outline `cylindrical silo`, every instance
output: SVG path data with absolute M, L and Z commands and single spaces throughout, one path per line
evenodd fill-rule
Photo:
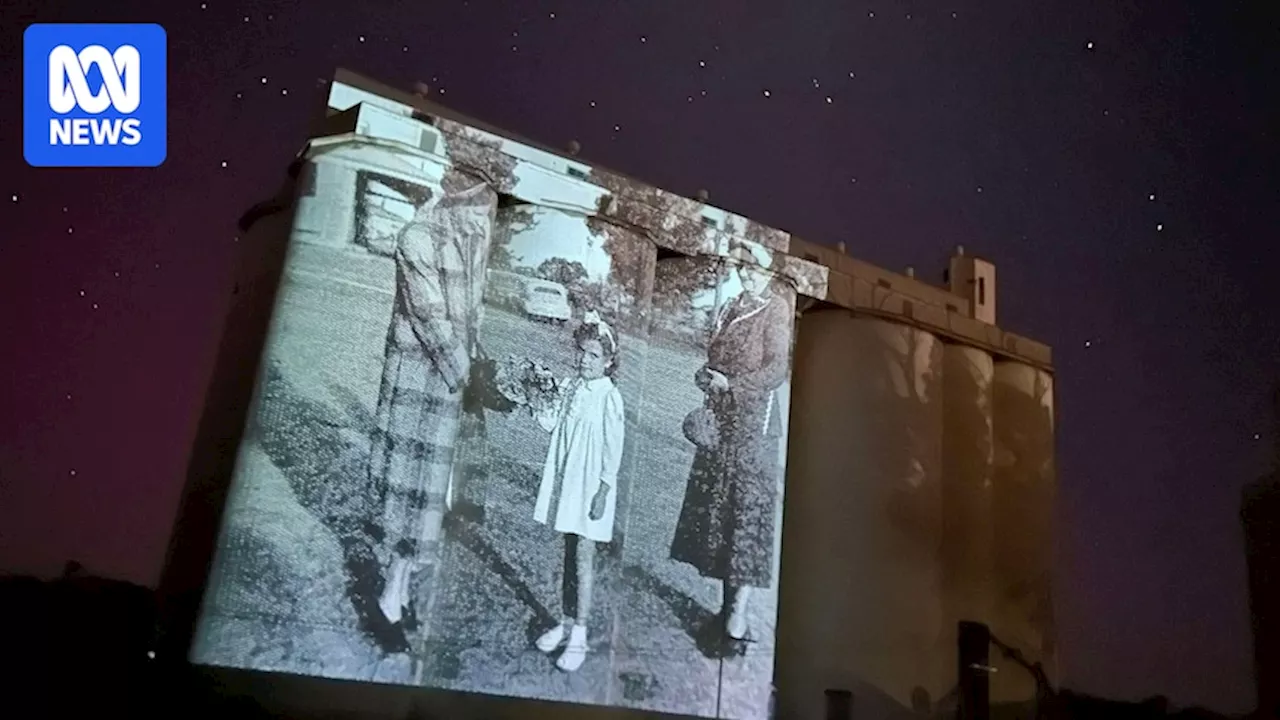
M 443 505 L 435 499 L 447 489 L 448 475 L 437 461 L 455 446 L 460 391 L 448 387 L 466 380 L 465 360 L 452 381 L 426 369 L 444 350 L 470 350 L 496 193 L 483 182 L 418 151 L 354 137 L 310 144 L 298 178 L 282 274 L 275 297 L 244 435 L 221 450 L 235 459 L 234 474 L 190 659 L 203 664 L 364 680 L 379 655 L 364 620 L 395 577 L 412 609 L 426 619 L 435 588 L 426 569 L 435 566 Z M 378 681 L 409 684 L 415 679 L 407 662 L 385 665 Z M 375 185 L 382 214 L 363 212 L 357 199 Z M 425 341 L 416 333 L 423 324 L 450 329 Z M 374 251 L 375 241 L 389 240 L 396 253 Z
M 957 626 L 960 621 L 988 622 L 991 614 L 992 550 L 991 510 L 994 448 L 993 425 L 993 359 L 988 352 L 969 346 L 948 343 L 943 349 L 943 440 L 941 481 L 943 542 L 941 546 L 942 592 L 944 625 L 942 653 L 957 653 Z M 957 667 L 951 667 L 947 676 L 951 683 L 958 682 Z
M 255 206 L 241 218 L 232 294 L 189 465 L 158 594 L 161 614 L 160 635 L 155 649 L 161 658 L 186 657 L 198 626 L 201 601 L 208 583 L 206 574 L 217 550 L 217 541 L 233 479 L 237 454 L 254 393 L 263 345 L 268 334 L 289 246 L 292 220 L 291 204 L 296 192 L 296 177 L 292 177 L 274 199 Z
M 990 627 L 996 638 L 1021 651 L 1030 662 L 1041 662 L 1052 678 L 1055 652 L 1053 613 L 1050 588 L 1053 541 L 1053 511 L 1055 486 L 1053 385 L 1051 374 L 1026 364 L 1010 360 L 995 363 L 993 396 L 995 449 L 991 511 L 993 532 L 993 609 Z M 992 702 L 1012 702 L 1035 697 L 1035 682 L 1031 674 L 994 654 L 1001 667 L 991 680 Z
M 855 712 L 874 712 L 889 705 L 915 706 L 948 692 L 944 673 L 954 662 L 954 653 L 940 653 L 943 615 L 939 596 L 941 524 L 943 401 L 941 396 L 942 346 L 932 334 L 908 326 L 835 309 L 820 309 L 806 314 L 799 323 L 795 357 L 792 422 L 784 526 L 777 679 L 780 716 L 819 717 L 826 688 L 852 690 Z

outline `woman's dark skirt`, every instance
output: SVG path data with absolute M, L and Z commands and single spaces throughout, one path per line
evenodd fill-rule
M 782 418 L 778 417 L 778 407 L 771 393 L 765 397 L 727 394 L 710 405 L 718 427 L 719 442 L 712 448 L 699 447 L 695 453 L 670 554 L 672 559 L 692 565 L 703 576 L 739 586 L 770 587 L 772 577 Z

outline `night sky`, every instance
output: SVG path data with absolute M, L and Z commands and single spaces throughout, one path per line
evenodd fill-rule
M 238 215 L 275 191 L 325 97 L 320 84 L 340 65 L 406 89 L 424 81 L 438 102 L 554 147 L 580 141 L 583 158 L 687 195 L 706 187 L 713 203 L 821 243 L 843 241 L 858 258 L 936 280 L 956 243 L 998 265 L 1000 325 L 1055 346 L 1059 419 L 1060 529 L 1056 592 L 1066 686 L 1125 699 L 1157 694 L 1229 711 L 1253 708 L 1250 645 L 1238 503 L 1240 486 L 1268 469 L 1271 442 L 1270 387 L 1280 373 L 1280 304 L 1276 300 L 1280 102 L 1280 19 L 1275 11 L 1223 1 L 956 2 L 689 0 L 606 0 L 334 3 L 297 1 L 10 2 L 0 12 L 7 81 L 0 83 L 0 339 L 0 570 L 52 574 L 73 557 L 97 573 L 149 584 L 157 580 L 230 290 Z M 164 167 L 144 170 L 31 169 L 21 153 L 21 32 L 34 22 L 159 22 L 169 33 L 169 153 Z

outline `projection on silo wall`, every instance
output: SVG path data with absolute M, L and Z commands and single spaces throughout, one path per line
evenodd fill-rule
M 940 717 L 955 712 L 958 690 L 957 625 L 961 620 L 987 623 L 995 637 L 1040 663 L 1050 679 L 1055 673 L 1050 591 L 1053 470 L 1052 382 L 1050 374 L 1025 364 L 1000 360 L 980 349 L 946 342 L 921 328 L 819 304 L 799 320 L 794 364 L 792 417 L 777 660 L 780 717 L 820 717 L 826 688 L 848 689 L 857 717 Z M 1014 706 L 1036 698 L 1035 676 L 992 649 L 991 701 Z
M 941 529 L 943 404 L 942 345 L 932 334 L 901 324 L 855 315 L 841 308 L 807 312 L 799 323 L 794 386 L 793 438 L 790 445 L 778 662 L 779 711 L 794 717 L 820 717 L 825 688 L 849 688 L 857 712 L 880 717 L 925 698 L 940 699 L 953 688 L 954 646 L 945 645 L 938 572 Z
M 995 363 L 993 389 L 995 442 L 991 512 L 994 541 L 992 548 L 993 583 L 992 632 L 1044 663 L 1047 672 L 1054 673 L 1056 654 L 1055 624 L 1051 591 L 1053 500 L 1055 492 L 1053 378 L 1044 371 L 1019 362 L 1005 361 Z M 1019 699 L 1035 696 L 1034 683 L 1026 673 L 1002 673 L 1004 677 L 991 679 L 992 700 Z
M 658 261 L 655 244 L 636 232 L 593 216 L 593 188 L 581 181 L 581 203 L 524 203 L 507 192 L 523 181 L 501 157 L 448 157 L 350 141 L 312 148 L 302 174 L 285 272 L 192 652 L 200 664 L 731 718 L 765 718 L 772 675 L 783 468 L 795 292 L 770 269 L 773 259 L 763 246 L 738 237 L 725 243 L 724 257 Z
M 993 357 L 986 352 L 969 346 L 950 344 L 943 348 L 943 429 L 942 538 L 940 560 L 944 624 L 947 647 L 956 647 L 957 625 L 960 621 L 991 618 L 992 544 L 991 510 L 994 448 Z M 1009 668 L 1005 674 L 1018 673 L 1019 669 Z M 952 682 L 957 680 L 953 670 L 949 675 Z

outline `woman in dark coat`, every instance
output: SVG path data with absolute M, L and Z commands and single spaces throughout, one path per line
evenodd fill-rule
M 751 262 L 738 268 L 744 291 L 723 306 L 715 319 L 707 351 L 707 364 L 695 374 L 695 382 L 706 395 L 705 406 L 685 419 L 685 435 L 698 445 L 672 546 L 671 558 L 694 566 L 702 576 L 724 582 L 722 614 L 728 636 L 740 640 L 747 638 L 746 611 L 751 588 L 768 588 L 772 580 L 780 444 L 784 420 L 780 414 L 775 392 L 788 378 L 794 312 L 781 280 L 771 273 L 750 265 L 770 265 L 765 250 L 749 253 Z

